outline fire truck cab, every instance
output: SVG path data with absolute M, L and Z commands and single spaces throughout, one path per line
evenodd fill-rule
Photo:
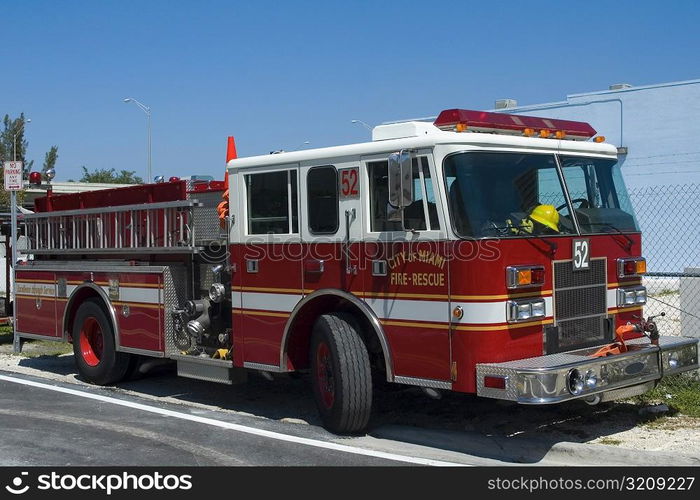
M 167 183 L 39 199 L 36 213 L 24 217 L 33 258 L 17 269 L 16 336 L 72 341 L 79 373 L 90 382 L 105 384 L 121 381 L 145 357 L 174 359 L 182 376 L 227 383 L 243 381 L 249 369 L 270 373 L 308 371 L 323 424 L 337 433 L 361 432 L 369 424 L 374 380 L 469 393 L 526 404 L 549 404 L 580 398 L 592 403 L 640 394 L 652 388 L 663 376 L 698 368 L 697 339 L 659 336 L 654 320 L 641 317 L 646 294 L 640 232 L 617 162 L 615 147 L 602 141 L 587 123 L 454 109 L 443 111 L 434 122 L 412 121 L 375 126 L 371 142 L 228 160 L 228 205 L 223 230 L 216 213 L 226 187 L 223 183 L 173 179 Z

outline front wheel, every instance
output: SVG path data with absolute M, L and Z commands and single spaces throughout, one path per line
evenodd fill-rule
M 333 432 L 340 433 L 357 433 L 363 431 L 367 426 L 371 412 L 372 394 L 371 370 L 368 352 L 359 332 L 359 328 L 352 315 L 344 313 L 331 313 L 319 317 L 313 328 L 311 342 L 311 368 L 314 394 L 317 407 L 325 427 Z
M 72 334 L 74 355 L 79 373 L 85 380 L 98 385 L 105 385 L 121 381 L 125 376 L 129 368 L 130 360 L 129 354 L 116 351 L 114 332 L 110 321 L 100 302 L 93 299 L 87 299 L 79 308 L 74 319 Z

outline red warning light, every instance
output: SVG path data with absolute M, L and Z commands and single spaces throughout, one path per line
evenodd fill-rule
M 531 136 L 536 131 L 551 131 L 553 137 L 577 140 L 588 140 L 597 133 L 588 123 L 566 120 L 544 118 L 520 115 L 458 109 L 449 109 L 441 112 L 433 124 L 443 130 L 457 130 L 457 127 L 476 132 L 505 133 L 515 135 Z

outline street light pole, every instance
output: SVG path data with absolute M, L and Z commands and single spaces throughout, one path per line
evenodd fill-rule
M 126 98 L 122 101 L 126 103 L 132 102 L 136 105 L 146 114 L 147 118 L 147 175 L 146 182 L 148 183 L 152 182 L 152 178 L 151 147 L 151 109 L 137 100 L 133 98 Z
M 17 263 L 17 202 L 16 191 L 12 189 L 11 194 L 11 258 L 12 260 L 10 268 L 10 286 L 11 290 L 6 291 L 10 294 L 13 309 L 16 308 L 15 267 Z M 25 124 L 31 122 L 31 118 L 21 122 L 21 127 L 13 134 L 13 161 L 17 163 L 17 136 L 24 130 Z M 19 338 L 15 333 L 14 340 L 14 350 L 18 352 L 21 348 L 19 344 Z M 13 312 L 13 331 L 16 332 L 16 317 L 14 309 Z M 22 184 L 24 176 L 22 174 Z

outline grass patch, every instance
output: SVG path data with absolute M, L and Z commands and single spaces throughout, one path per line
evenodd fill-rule
M 657 387 L 645 394 L 635 397 L 634 400 L 637 404 L 642 405 L 658 404 L 662 403 L 668 405 L 671 411 L 670 414 L 679 413 L 686 416 L 695 417 L 700 417 L 700 381 L 687 374 L 681 374 L 665 377 Z
M 598 443 L 606 445 L 618 446 L 622 444 L 622 440 L 620 440 L 608 437 L 602 437 L 598 442 Z
M 35 358 L 43 356 L 47 356 L 54 357 L 73 352 L 72 344 L 63 342 L 34 340 L 30 342 L 25 341 L 23 348 L 23 352 L 19 355 L 26 358 Z
M 6 325 L 2 325 L 4 326 L 0 326 L 0 344 L 12 343 L 14 335 L 12 326 Z

